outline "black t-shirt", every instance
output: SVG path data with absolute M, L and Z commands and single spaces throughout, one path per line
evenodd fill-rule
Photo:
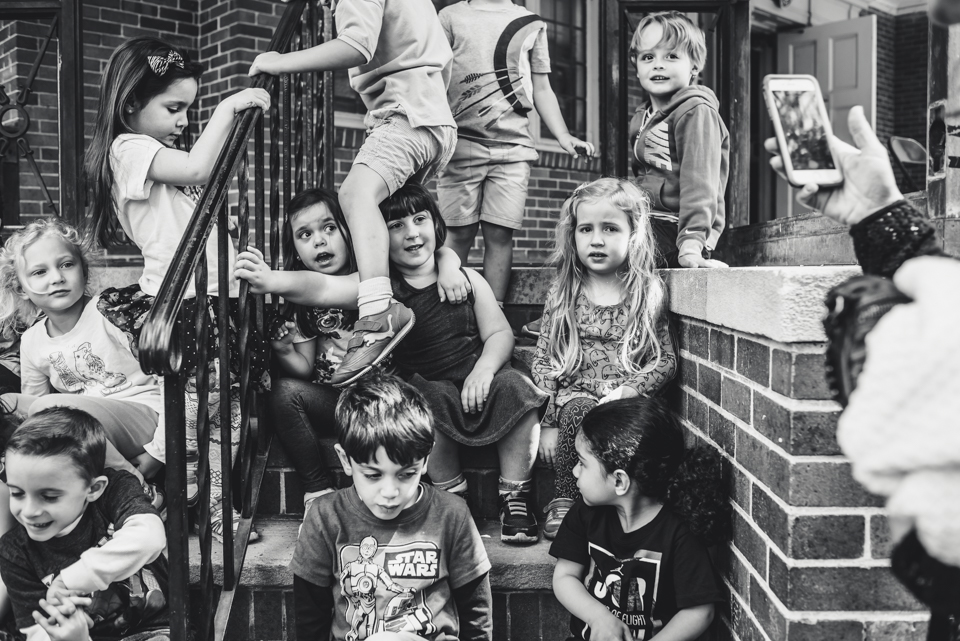
M 635 638 L 643 640 L 648 617 L 652 615 L 654 635 L 680 610 L 724 600 L 716 574 L 706 548 L 680 519 L 664 507 L 650 523 L 635 531 L 624 533 L 615 508 L 610 506 L 588 507 L 579 499 L 566 516 L 550 549 L 550 555 L 583 565 L 587 570 L 585 585 L 589 593 L 632 629 Z M 571 631 L 577 639 L 589 639 L 589 632 L 578 618 L 571 616 Z
M 35 625 L 31 612 L 40 609 L 39 600 L 46 597 L 47 587 L 62 570 L 76 562 L 86 550 L 103 545 L 129 517 L 139 514 L 157 514 L 144 493 L 139 481 L 129 472 L 107 469 L 103 472 L 108 479 L 107 488 L 98 500 L 88 505 L 76 527 L 66 535 L 41 542 L 31 540 L 23 525 L 18 524 L 0 539 L 0 573 L 9 593 L 18 629 L 24 629 Z M 94 602 L 87 610 L 96 623 L 89 634 L 95 641 L 120 638 L 136 632 L 166 627 L 168 620 L 166 598 L 168 583 L 168 565 L 163 554 L 128 579 L 110 584 L 107 589 L 92 594 Z

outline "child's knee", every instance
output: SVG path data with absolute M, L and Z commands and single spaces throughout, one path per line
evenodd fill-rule
M 493 223 L 484 222 L 482 224 L 484 244 L 497 247 L 508 246 L 512 246 L 513 237 L 514 233 L 513 229 Z

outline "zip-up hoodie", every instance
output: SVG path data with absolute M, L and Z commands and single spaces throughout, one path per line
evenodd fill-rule
M 712 252 L 725 226 L 725 208 L 724 195 L 729 169 L 729 134 L 718 112 L 719 103 L 712 89 L 699 85 L 691 85 L 678 91 L 663 111 L 657 111 L 647 118 L 648 101 L 638 107 L 629 125 L 629 132 L 632 149 L 631 165 L 641 187 L 647 190 L 651 197 L 655 217 L 678 222 L 677 246 L 680 254 L 700 254 L 704 246 Z

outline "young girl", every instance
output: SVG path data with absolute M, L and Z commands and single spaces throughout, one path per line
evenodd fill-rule
M 237 112 L 253 107 L 268 109 L 270 95 L 262 89 L 246 89 L 222 100 L 189 153 L 172 148 L 188 125 L 187 110 L 196 98 L 202 68 L 181 50 L 155 38 L 139 37 L 121 44 L 111 56 L 101 82 L 98 112 L 93 136 L 85 157 L 85 170 L 91 189 L 91 215 L 98 240 L 105 246 L 117 240 L 119 229 L 142 250 L 145 268 L 137 284 L 122 289 L 107 289 L 101 294 L 98 307 L 106 318 L 127 334 L 135 355 L 138 351 L 140 331 L 171 262 L 180 259 L 175 253 L 195 208 L 201 185 L 208 179 Z M 219 538 L 222 534 L 220 447 L 217 405 L 221 393 L 217 366 L 220 336 L 213 330 L 209 334 L 208 363 L 197 364 L 196 344 L 186 344 L 182 371 L 189 376 L 210 375 L 210 439 L 212 531 Z M 213 230 L 206 246 L 208 314 L 216 329 L 218 295 L 230 296 L 232 316 L 236 315 L 237 280 L 230 278 L 229 292 L 218 291 L 218 274 L 221 267 L 232 273 L 235 250 L 230 242 L 228 264 L 220 266 L 217 255 L 217 231 Z M 230 355 L 231 400 L 232 442 L 238 444 L 240 416 L 238 390 L 240 355 L 236 329 L 237 319 L 232 317 L 227 337 Z M 188 453 L 196 450 L 197 397 L 195 384 L 188 383 L 186 404 Z M 251 382 L 262 385 L 265 362 L 256 333 L 251 333 Z M 157 470 L 163 460 L 163 451 L 142 457 L 139 464 L 147 477 Z M 182 309 L 181 319 L 194 319 L 196 294 L 191 280 Z M 188 488 L 188 500 L 196 497 L 196 484 Z M 234 512 L 234 527 L 239 516 Z
M 66 406 L 84 410 L 100 421 L 108 437 L 106 466 L 141 475 L 128 461 L 156 448 L 155 439 L 162 408 L 159 382 L 155 376 L 144 374 L 130 349 L 126 336 L 104 318 L 97 308 L 97 300 L 87 293 L 91 250 L 78 231 L 61 220 L 53 218 L 36 221 L 13 234 L 0 251 L 0 328 L 15 327 L 42 318 L 23 333 L 21 341 L 22 393 L 3 394 L 2 400 L 6 408 L 23 418 L 49 407 Z
M 557 560 L 552 583 L 556 597 L 572 615 L 571 631 L 576 639 L 649 639 L 653 636 L 677 641 L 698 639 L 714 618 L 714 604 L 724 599 L 706 547 L 729 537 L 730 508 L 725 497 L 719 458 L 702 447 L 686 451 L 682 429 L 662 398 L 639 398 L 614 401 L 594 408 L 586 416 L 574 443 L 578 460 L 574 471 L 582 497 L 568 512 L 549 551 Z
M 238 256 L 236 276 L 249 281 L 253 292 L 283 295 L 285 302 L 280 321 L 271 333 L 271 345 L 279 363 L 282 377 L 273 386 L 269 401 L 276 432 L 299 476 L 304 490 L 304 515 L 315 498 L 334 489 L 321 456 L 321 436 L 334 434 L 334 412 L 340 391 L 330 385 L 330 380 L 346 353 L 357 315 L 356 293 L 359 279 L 348 228 L 336 194 L 325 189 L 315 188 L 298 193 L 289 203 L 282 231 L 283 272 L 272 272 L 263 260 L 262 253 L 253 247 Z M 448 278 L 440 279 L 450 286 L 437 295 L 465 301 L 467 294 L 458 259 L 453 251 L 440 249 Z
M 655 270 L 655 242 L 650 228 L 648 201 L 637 187 L 624 179 L 604 178 L 579 186 L 564 204 L 556 234 L 556 246 L 553 261 L 558 269 L 554 284 L 547 297 L 532 372 L 537 385 L 552 396 L 552 404 L 542 424 L 540 454 L 544 461 L 555 468 L 555 498 L 546 508 L 545 536 L 552 539 L 577 493 L 572 471 L 576 460 L 573 446 L 576 430 L 588 410 L 598 403 L 652 394 L 661 389 L 675 374 L 676 360 L 666 321 L 662 316 L 666 287 Z

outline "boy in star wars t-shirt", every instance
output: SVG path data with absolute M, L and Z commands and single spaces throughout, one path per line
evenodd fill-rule
M 407 636 L 438 641 L 492 640 L 491 597 L 488 573 L 491 567 L 479 534 L 463 499 L 419 482 L 433 444 L 432 419 L 419 393 L 393 376 L 371 373 L 341 395 L 336 412 L 339 435 L 335 448 L 347 474 L 353 478 L 354 486 L 317 498 L 308 511 L 292 561 L 298 638 L 355 641 L 402 632 Z

